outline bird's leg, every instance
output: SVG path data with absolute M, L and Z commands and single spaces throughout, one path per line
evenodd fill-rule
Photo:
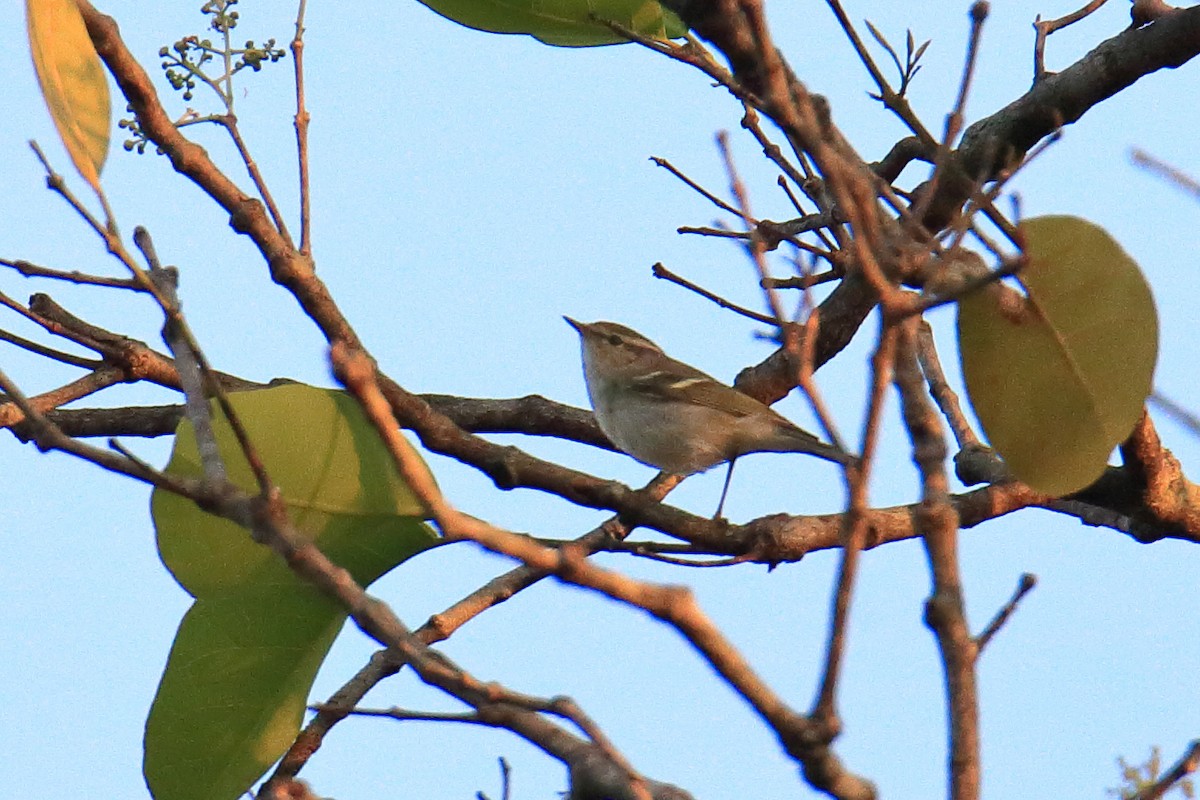
M 715 520 L 722 519 L 722 513 L 723 507 L 730 484 L 734 465 L 736 462 L 736 456 L 730 460 L 718 506 L 713 518 Z

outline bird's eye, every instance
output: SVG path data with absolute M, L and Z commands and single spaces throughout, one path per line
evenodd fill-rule
M 608 340 L 611 345 L 615 346 L 619 346 L 623 342 L 622 338 L 617 334 L 613 333 L 608 335 Z

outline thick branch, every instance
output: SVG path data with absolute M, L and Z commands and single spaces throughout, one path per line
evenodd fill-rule
M 931 230 L 939 230 L 951 221 L 977 181 L 995 179 L 1007 167 L 1015 164 L 1032 146 L 1061 128 L 1079 120 L 1088 110 L 1132 85 L 1138 80 L 1161 69 L 1178 67 L 1200 54 L 1200 6 L 1177 10 L 1141 28 L 1127 30 L 1107 40 L 1064 71 L 1040 80 L 1031 90 L 1001 110 L 971 125 L 965 132 L 952 162 L 956 179 L 950 179 L 950 169 L 938 186 L 923 223 Z M 924 183 L 914 192 L 917 199 L 928 187 Z

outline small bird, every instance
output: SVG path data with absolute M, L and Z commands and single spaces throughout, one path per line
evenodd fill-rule
M 613 322 L 583 323 L 563 317 L 581 336 L 583 367 L 590 400 L 600 428 L 617 447 L 640 462 L 671 473 L 686 475 L 701 472 L 725 461 L 730 464 L 715 518 L 720 518 L 735 459 L 752 452 L 804 452 L 838 463 L 853 463 L 854 457 L 806 432 L 764 404 L 685 363 L 670 358 L 656 344 L 634 330 Z

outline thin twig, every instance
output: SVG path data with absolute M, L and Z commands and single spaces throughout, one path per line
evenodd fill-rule
M 955 106 L 946 119 L 942 139 L 938 141 L 933 171 L 927 183 L 927 190 L 921 196 L 916 206 L 911 212 L 916 219 L 923 219 L 937 192 L 937 187 L 947 169 L 959 169 L 953 153 L 954 144 L 963 125 L 963 114 L 977 60 L 983 25 L 988 13 L 988 3 L 983 0 L 976 0 L 972 5 L 970 11 L 971 29 Z
M 1040 14 L 1036 17 L 1033 26 L 1036 32 L 1034 55 L 1034 85 L 1047 75 L 1044 65 L 1044 50 L 1046 41 L 1049 35 L 1086 17 L 1105 4 L 1108 0 L 1091 0 L 1085 6 L 1060 18 L 1052 20 L 1042 20 Z
M 952 146 L 963 124 L 965 106 L 978 60 L 979 47 L 984 23 L 988 15 L 990 7 L 986 0 L 975 0 L 970 9 L 971 28 L 968 47 L 958 93 L 954 108 L 947 122 L 942 144 L 948 147 Z
M 755 225 L 757 221 L 743 216 L 743 212 L 713 194 L 687 176 L 667 160 L 663 158 L 653 156 L 649 159 L 658 166 L 664 168 L 681 181 L 722 210 L 744 219 L 750 225 Z
M 236 116 L 231 113 L 219 118 L 219 121 L 227 131 L 257 191 L 267 208 L 273 222 L 284 240 L 291 244 L 291 239 L 284 218 L 275 201 L 256 161 L 252 156 L 246 143 L 241 135 Z
M 667 57 L 693 67 L 710 77 L 716 84 L 727 89 L 735 98 L 761 108 L 762 100 L 742 86 L 726 68 L 716 60 L 699 39 L 689 31 L 684 34 L 685 43 L 681 45 L 644 36 L 612 20 L 598 19 L 606 26 L 630 40 Z
M 777 321 L 772 317 L 745 308 L 725 299 L 670 271 L 660 261 L 652 266 L 652 274 L 657 278 L 667 280 L 693 292 L 721 307 L 732 311 L 762 324 L 775 325 Z
M 54 279 L 81 285 L 91 285 L 114 288 L 119 288 L 142 292 L 147 290 L 134 279 L 91 275 L 75 271 L 66 271 L 40 266 L 24 260 L 12 260 L 0 258 L 0 265 L 11 267 L 25 277 L 36 277 Z
M 225 468 L 218 449 L 207 399 L 210 394 L 214 397 L 233 433 L 247 465 L 257 481 L 261 499 L 277 496 L 278 491 L 268 474 L 265 465 L 232 403 L 217 371 L 213 369 L 182 313 L 176 290 L 177 271 L 163 267 L 159 260 L 149 232 L 139 225 L 134 232 L 134 242 L 148 262 L 154 295 L 165 317 L 162 335 L 175 357 L 176 374 L 186 399 L 186 414 L 196 428 L 197 439 L 204 465 L 206 479 L 213 484 L 225 483 Z
M 985 191 L 978 186 L 971 193 L 964 213 L 952 229 L 953 236 L 947 249 L 953 249 L 959 245 L 968 228 L 991 252 L 1002 258 L 1001 250 L 978 230 L 974 222 L 975 211 L 980 211 L 1018 248 L 1023 245 L 1017 227 L 995 206 L 995 202 L 1009 183 L 1036 159 L 1062 139 L 1061 131 L 1056 131 L 1040 141 L 1025 154 L 1019 163 L 1010 167 L 997 176 L 990 187 Z M 1019 219 L 1019 214 L 1013 212 L 1012 217 Z M 963 220 L 970 220 L 969 225 Z
M 595 721 L 570 697 L 558 696 L 547 702 L 542 706 L 530 706 L 530 710 L 543 711 L 552 713 L 571 722 L 590 740 L 611 758 L 616 766 L 630 776 L 638 776 L 637 771 Z M 634 787 L 644 789 L 641 780 L 634 778 Z M 644 797 L 649 800 L 649 794 L 647 790 Z
M 768 278 L 765 283 L 767 287 L 778 289 L 799 289 L 804 290 L 823 284 L 841 279 L 844 275 L 836 271 L 830 270 L 822 273 L 802 275 L 797 277 L 777 278 Z
M 311 255 L 311 231 L 310 178 L 308 144 L 308 130 L 311 116 L 307 109 L 305 99 L 304 47 L 305 19 L 307 0 L 299 0 L 295 28 L 295 34 L 290 46 L 293 57 L 295 84 L 296 110 L 294 121 L 294 127 L 296 131 L 301 221 L 300 254 Z
M 697 561 L 669 556 L 640 547 L 632 547 L 622 551 L 640 558 L 681 567 L 700 568 L 727 567 L 750 562 L 754 556 L 747 554 L 706 561 Z
M 86 348 L 105 355 L 103 346 L 98 340 L 91 336 L 89 331 L 81 331 L 72 326 L 62 324 L 59 320 L 50 318 L 29 308 L 0 292 L 0 305 L 9 308 L 25 318 L 39 325 L 51 333 Z M 43 298 L 49 300 L 48 296 L 38 294 L 31 297 L 31 303 L 37 305 L 45 305 L 39 301 Z M 109 341 L 119 338 L 113 334 L 109 334 Z
M 511 774 L 512 770 L 507 760 L 503 757 L 498 757 L 501 774 L 502 786 L 502 800 L 511 800 L 511 793 L 512 787 Z
M 29 399 L 30 406 L 37 409 L 39 413 L 44 414 L 60 406 L 80 399 L 124 381 L 125 376 L 122 370 L 108 366 L 102 366 L 89 373 L 65 385 Z M 25 420 L 26 416 L 18 405 L 10 401 L 4 402 L 0 401 L 0 428 L 13 427 Z
M 141 464 L 127 457 L 79 442 L 67 436 L 57 429 L 6 374 L 0 369 L 0 391 L 19 408 L 33 429 L 33 440 L 41 450 L 58 450 L 94 464 L 112 472 L 126 475 L 149 484 L 183 492 L 179 480 L 153 470 L 148 470 Z
M 926 320 L 921 319 L 917 333 L 917 351 L 920 364 L 932 397 L 948 423 L 955 437 L 959 450 L 972 446 L 979 446 L 980 442 L 961 407 L 958 396 L 950 386 L 940 363 L 932 328 Z
M 870 54 L 838 0 L 826 0 L 854 49 L 879 89 L 881 99 L 886 107 L 899 117 L 925 145 L 931 149 L 937 144 L 932 134 L 924 125 L 904 96 L 897 93 L 890 85 Z
M 1028 264 L 1026 257 L 1019 256 L 1007 260 L 995 269 L 977 276 L 973 275 L 958 283 L 952 291 L 922 296 L 912 306 L 910 313 L 914 315 L 922 314 L 934 308 L 956 302 L 965 296 L 1003 279 L 1019 274 Z
M 4 330 L 0 329 L 0 341 L 5 341 L 29 352 L 45 358 L 72 366 L 93 370 L 101 366 L 105 362 L 74 355 L 45 346 Z
M 806 216 L 803 207 L 796 196 L 791 190 L 790 186 L 785 176 L 780 175 L 777 180 L 778 184 L 802 218 Z M 813 229 L 813 231 L 827 251 L 835 251 L 835 246 L 821 226 Z M 832 261 L 832 253 L 828 252 L 822 255 L 828 260 Z
M 82 203 L 67 186 L 61 175 L 54 171 L 49 161 L 36 142 L 29 142 L 47 174 L 47 186 L 60 195 L 88 224 L 104 243 L 109 253 L 130 271 L 136 283 L 146 292 L 152 295 L 160 305 L 164 305 L 164 301 L 150 277 L 137 263 L 126 249 L 118 231 L 115 219 L 102 193 L 98 193 L 106 214 L 106 222 L 102 224 Z
M 211 411 L 205 390 L 206 376 L 200 364 L 198 353 L 190 345 L 179 308 L 176 286 L 178 277 L 176 270 L 164 268 L 159 259 L 150 234 L 145 228 L 138 226 L 134 231 L 133 240 L 147 261 L 151 275 L 162 298 L 170 305 L 163 306 L 164 322 L 161 335 L 173 355 L 180 386 L 185 398 L 185 416 L 191 423 L 196 435 L 196 443 L 205 479 L 215 484 L 227 480 L 227 471 L 216 439 Z
M 1134 164 L 1173 183 L 1177 188 L 1192 195 L 1193 199 L 1200 200 L 1200 182 L 1175 167 L 1160 160 L 1143 150 L 1134 148 L 1130 156 Z
M 997 613 L 980 634 L 975 639 L 977 649 L 981 654 L 990 642 L 1016 611 L 1018 606 L 1025 596 L 1036 587 L 1037 577 L 1030 573 L 1023 573 L 1013 595 Z
M 54 170 L 50 162 L 36 141 L 30 140 L 29 145 L 45 170 L 47 187 L 61 196 L 84 220 L 92 229 L 104 237 L 107 231 L 107 226 L 98 219 L 74 194 L 67 186 L 63 176 Z
M 725 238 L 745 241 L 749 240 L 750 235 L 743 231 L 735 231 L 724 228 L 718 228 L 703 226 L 679 226 L 675 231 L 680 234 L 693 234 L 718 238 Z
M 783 154 L 778 145 L 771 141 L 762 129 L 757 112 L 748 104 L 743 104 L 744 112 L 741 124 L 743 128 L 749 131 L 762 148 L 764 155 L 779 167 L 788 178 L 812 200 L 816 203 L 816 199 L 812 196 L 810 187 L 814 182 L 810 176 L 803 175 Z M 798 203 L 793 199 L 793 203 L 799 207 Z
M 466 712 L 439 712 L 410 710 L 396 706 L 387 709 L 357 707 L 347 708 L 325 703 L 309 705 L 310 710 L 317 712 L 331 712 L 349 716 L 373 717 L 394 719 L 400 721 L 424 721 L 464 723 L 488 726 L 492 724 L 484 719 L 478 711 Z
M 1156 390 L 1147 399 L 1149 403 L 1159 408 L 1185 427 L 1195 436 L 1200 436 L 1200 416 Z
M 871 467 L 879 438 L 886 391 L 891 379 L 895 354 L 896 335 L 893 327 L 884 322 L 881 314 L 881 327 L 879 339 L 872 357 L 872 385 L 864 428 L 860 467 L 850 482 L 850 500 L 841 525 L 842 548 L 833 600 L 822 675 L 818 692 L 811 716 L 834 730 L 838 729 L 836 699 L 846 641 L 850 608 L 860 554 L 866 543 L 869 504 L 867 495 Z

